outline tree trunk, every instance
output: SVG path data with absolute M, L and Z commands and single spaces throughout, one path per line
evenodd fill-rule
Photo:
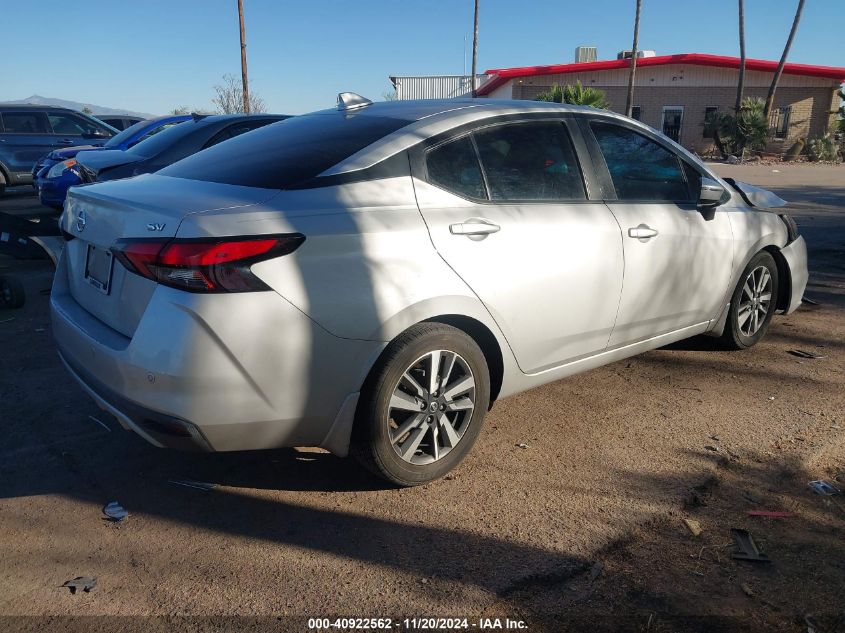
M 776 70 L 768 92 L 764 110 L 764 114 L 768 120 L 773 105 L 776 89 L 789 53 L 795 35 L 802 15 L 805 0 L 799 0 L 792 26 L 778 66 Z
M 626 104 L 626 116 L 631 117 L 632 113 L 634 92 L 635 76 L 637 63 L 638 43 L 638 37 L 642 0 L 636 0 L 636 9 L 634 29 L 631 62 Z
M 738 113 L 741 108 L 743 96 L 744 86 L 746 58 L 745 45 L 744 20 L 744 0 L 738 0 L 739 30 L 740 63 L 735 110 Z
M 472 89 L 471 94 L 474 99 L 477 95 L 477 87 L 476 83 L 477 67 L 478 34 L 479 0 L 475 0 L 474 5 L 474 28 L 472 50 L 471 73 L 471 83 Z
M 243 4 L 243 0 L 238 0 L 239 25 L 240 31 L 241 60 L 242 80 L 242 89 L 243 107 L 244 113 L 250 114 L 250 105 L 248 79 L 245 34 Z

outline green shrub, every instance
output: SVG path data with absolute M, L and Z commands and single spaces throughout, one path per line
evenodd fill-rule
M 827 133 L 821 137 L 813 138 L 809 139 L 807 143 L 807 154 L 811 161 L 840 162 L 839 149 L 835 140 L 831 134 Z
M 556 84 L 548 91 L 538 94 L 535 100 L 540 101 L 589 106 L 601 109 L 607 109 L 609 105 L 605 99 L 605 92 L 590 87 L 584 88 L 579 80 L 574 86 L 568 85 L 562 88 Z

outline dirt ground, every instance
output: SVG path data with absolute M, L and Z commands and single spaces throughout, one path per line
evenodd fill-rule
M 307 617 L 469 617 L 469 629 L 484 630 L 481 615 L 523 620 L 531 631 L 845 631 L 845 496 L 815 495 L 806 484 L 817 479 L 845 481 L 845 166 L 717 166 L 720 173 L 776 190 L 788 200 L 811 249 L 811 285 L 806 295 L 822 303 L 775 319 L 766 340 L 750 351 L 717 352 L 708 340 L 695 338 L 498 402 L 467 461 L 443 481 L 410 490 L 389 489 L 350 462 L 313 450 L 207 455 L 160 451 L 122 429 L 90 401 L 65 372 L 54 353 L 47 308 L 51 271 L 47 262 L 0 260 L 0 266 L 24 278 L 29 301 L 22 311 L 0 311 L 0 617 L 7 629 L 146 630 L 308 630 Z M 770 563 L 732 560 L 731 527 L 749 530 Z M 96 589 L 72 595 L 60 585 L 76 576 L 97 576 Z M 120 525 L 103 520 L 102 506 L 116 499 L 131 513 Z M 216 483 L 213 491 L 174 485 L 176 478 Z M 749 510 L 787 511 L 788 518 L 749 517 Z M 22 209 L 33 200 L 17 195 L 0 207 Z M 810 360 L 789 354 L 797 348 L 825 356 Z M 703 533 L 695 537 L 682 520 L 696 519 Z

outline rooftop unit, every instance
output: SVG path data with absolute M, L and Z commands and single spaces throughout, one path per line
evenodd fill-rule
M 597 47 L 593 46 L 578 46 L 575 50 L 575 63 L 584 63 L 597 61 Z
M 655 57 L 657 53 L 653 50 L 637 50 L 637 59 L 642 58 Z M 628 59 L 632 58 L 632 50 L 622 50 L 617 55 L 617 60 Z

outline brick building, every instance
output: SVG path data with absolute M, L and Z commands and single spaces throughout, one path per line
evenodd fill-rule
M 738 80 L 739 58 L 699 54 L 677 54 L 638 59 L 633 116 L 673 138 L 688 148 L 701 153 L 713 151 L 712 140 L 704 135 L 704 119 L 710 111 L 733 111 Z M 830 129 L 833 113 L 839 106 L 838 90 L 845 79 L 845 68 L 829 67 L 787 63 L 777 89 L 771 120 L 772 136 L 769 151 L 781 151 L 797 139 L 820 136 Z M 489 79 L 479 89 L 479 96 L 506 99 L 533 99 L 556 84 L 563 86 L 580 80 L 583 86 L 603 90 L 612 110 L 623 113 L 625 109 L 630 59 L 488 70 Z M 765 98 L 778 62 L 746 59 L 744 96 Z

